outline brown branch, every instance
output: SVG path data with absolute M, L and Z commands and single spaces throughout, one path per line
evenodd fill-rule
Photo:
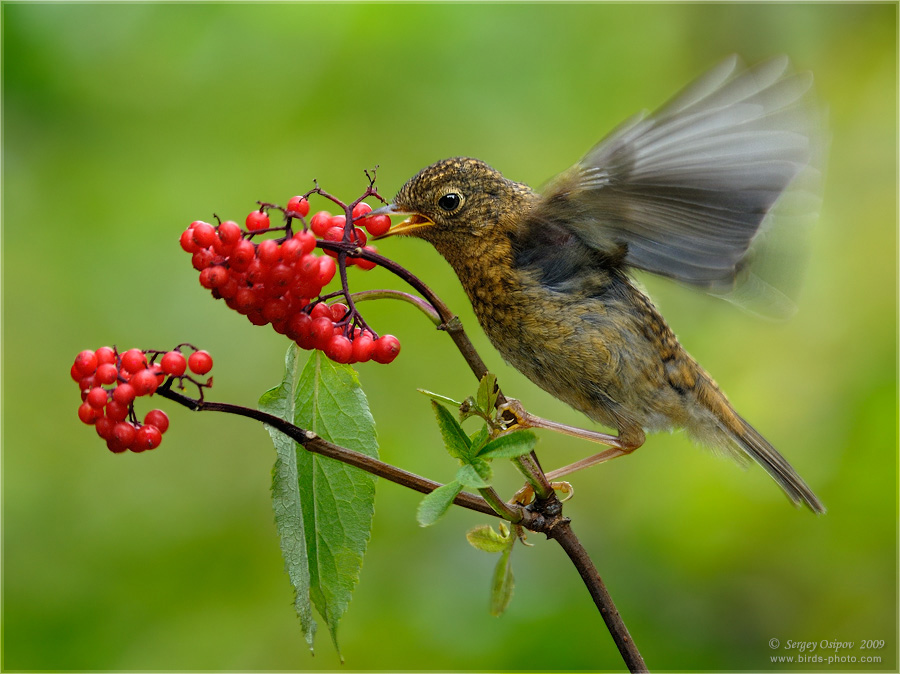
M 631 637 L 614 603 L 589 555 L 573 531 L 568 518 L 563 518 L 547 532 L 547 537 L 556 541 L 564 550 L 580 574 L 612 637 L 624 661 L 630 672 L 645 672 L 649 671 L 637 647 Z
M 645 664 L 592 561 L 571 528 L 568 518 L 562 517 L 562 506 L 552 489 L 549 498 L 539 500 L 525 508 L 510 504 L 503 504 L 504 517 L 536 533 L 542 533 L 559 544 L 563 548 L 578 571 L 601 614 L 630 672 L 647 672 Z M 155 393 L 195 411 L 221 412 L 250 418 L 273 427 L 303 446 L 308 451 L 345 463 L 402 486 L 424 494 L 429 493 L 443 485 L 356 451 L 332 443 L 281 418 L 256 409 L 227 403 L 198 400 L 172 390 L 172 378 Z M 501 517 L 487 499 L 462 491 L 454 500 L 454 504 L 483 514 Z

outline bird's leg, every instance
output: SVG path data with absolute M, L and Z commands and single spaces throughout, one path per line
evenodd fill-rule
M 507 412 L 514 418 L 507 427 L 508 431 L 514 428 L 543 428 L 606 445 L 624 451 L 620 453 L 628 453 L 641 444 L 643 440 L 636 446 L 629 449 L 621 440 L 621 436 L 616 436 L 567 425 L 539 417 L 528 412 L 518 400 L 509 398 L 507 402 L 499 407 L 500 416 Z
M 643 430 L 638 427 L 621 428 L 618 436 L 614 436 L 618 442 L 618 446 L 614 446 L 607 450 L 565 466 L 546 473 L 546 477 L 551 480 L 568 475 L 582 469 L 622 456 L 629 454 L 638 448 L 643 444 L 645 437 Z
M 552 481 L 585 468 L 631 453 L 644 443 L 645 435 L 642 429 L 638 426 L 621 428 L 618 436 L 575 427 L 545 419 L 531 414 L 515 399 L 509 399 L 498 408 L 501 418 L 506 412 L 514 418 L 507 426 L 506 431 L 521 428 L 545 428 L 576 437 L 608 445 L 610 449 L 549 472 L 545 473 L 548 480 Z M 533 497 L 533 491 L 529 484 L 514 495 L 513 502 L 528 504 Z M 570 495 L 571 485 L 565 482 L 552 482 L 550 486 Z

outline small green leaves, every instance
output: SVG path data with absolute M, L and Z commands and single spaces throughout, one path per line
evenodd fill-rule
M 536 437 L 533 432 L 526 430 L 520 430 L 506 434 L 495 439 L 486 444 L 476 455 L 482 459 L 505 458 L 515 458 L 527 454 L 532 451 L 536 443 Z
M 498 389 L 495 375 L 488 372 L 480 381 L 476 399 L 477 407 L 488 416 L 493 414 L 498 394 Z
M 477 549 L 490 553 L 500 553 L 500 557 L 492 575 L 490 598 L 490 615 L 499 616 L 504 612 L 510 602 L 514 586 L 514 578 L 512 573 L 510 557 L 516 538 L 509 530 L 504 522 L 499 523 L 499 533 L 495 531 L 488 525 L 483 525 L 468 532 L 466 536 L 470 544 Z
M 470 450 L 470 440 L 458 422 L 448 410 L 433 399 L 431 403 L 446 448 L 450 455 L 462 461 L 468 461 Z
M 477 489 L 497 513 L 511 521 L 518 521 L 519 514 L 510 509 L 497 495 L 491 487 L 494 474 L 489 463 L 496 458 L 515 459 L 532 451 L 537 439 L 532 432 L 524 430 L 515 431 L 492 439 L 492 435 L 501 432 L 502 426 L 496 422 L 494 406 L 497 400 L 498 392 L 495 376 L 487 373 L 480 382 L 476 397 L 469 396 L 460 404 L 450 398 L 424 390 L 419 390 L 431 398 L 431 404 L 445 447 L 450 455 L 459 461 L 460 466 L 453 482 L 425 497 L 419 507 L 417 518 L 420 524 L 427 526 L 435 522 L 447 509 L 461 489 L 467 487 Z M 473 433 L 467 436 L 460 423 L 471 416 L 480 417 L 485 423 Z M 441 403 L 451 404 L 459 408 L 460 421 Z
M 469 543 L 476 549 L 490 553 L 496 553 L 501 552 L 509 546 L 510 542 L 510 532 L 504 522 L 499 523 L 500 532 L 495 531 L 490 525 L 482 525 L 474 528 L 467 532 L 466 537 Z
M 455 498 L 463 488 L 462 484 L 456 481 L 453 481 L 438 488 L 425 496 L 420 503 L 417 510 L 417 520 L 422 527 L 429 526 L 435 522 L 446 513 Z

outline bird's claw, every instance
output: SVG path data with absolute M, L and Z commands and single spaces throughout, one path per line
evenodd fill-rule
M 534 492 L 533 487 L 527 483 L 524 487 L 517 491 L 512 500 L 513 502 L 523 506 L 530 504 L 534 499 Z M 549 483 L 552 489 L 566 495 L 560 499 L 561 503 L 565 502 L 572 498 L 574 494 L 574 488 L 569 482 L 563 481 L 557 481 Z

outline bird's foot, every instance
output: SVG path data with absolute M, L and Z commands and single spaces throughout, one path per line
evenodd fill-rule
M 512 500 L 513 502 L 523 506 L 527 505 L 533 501 L 534 497 L 534 491 L 531 485 L 526 484 L 524 487 L 517 491 Z M 561 481 L 551 482 L 550 485 L 555 491 L 563 493 L 565 496 L 559 502 L 565 502 L 574 496 L 574 488 L 569 482 Z

